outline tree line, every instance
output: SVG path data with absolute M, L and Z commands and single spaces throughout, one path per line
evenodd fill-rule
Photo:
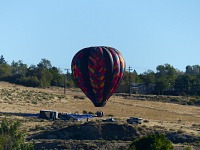
M 195 65 L 191 66 L 190 65 L 186 66 L 186 68 L 185 72 L 179 70 L 174 68 L 174 67 L 169 64 L 165 64 L 163 65 L 158 65 L 156 68 L 156 72 L 149 70 L 141 74 L 137 74 L 137 73 L 134 69 L 134 71 L 130 73 L 130 79 L 131 83 L 141 83 L 145 85 L 145 87 L 149 87 L 149 86 L 153 87 L 150 93 L 148 94 L 167 95 L 191 95 L 200 96 L 200 67 L 199 65 Z M 124 79 L 122 83 L 127 84 L 128 84 L 129 80 L 129 71 L 128 73 L 126 70 Z
M 28 68 L 28 65 L 23 63 L 24 62 L 20 60 L 18 61 L 12 61 L 11 65 L 10 63 L 9 65 L 5 59 L 4 59 L 3 55 L 1 55 L 0 60 L 0 80 L 21 85 L 32 87 L 42 87 L 42 88 L 50 86 L 74 86 L 74 84 L 70 73 L 65 74 L 58 68 L 54 66 L 52 66 L 50 61 L 46 59 L 41 59 L 41 61 L 36 65 L 30 65 Z
M 186 66 L 185 72 L 175 69 L 172 65 L 168 64 L 163 65 L 158 65 L 155 72 L 151 70 L 147 70 L 146 72 L 139 74 L 135 70 L 132 72 L 125 71 L 125 74 L 120 86 L 129 85 L 129 83 L 143 84 L 146 87 L 152 86 L 153 90 L 147 94 L 174 95 L 195 95 L 200 96 L 200 65 Z M 76 85 L 72 77 L 71 73 L 67 72 L 68 73 L 63 73 L 60 69 L 52 65 L 50 61 L 46 59 L 42 59 L 37 65 L 30 65 L 24 64 L 22 60 L 17 61 L 13 61 L 9 65 L 2 55 L 0 57 L 0 80 L 31 87 L 40 87 L 57 86 L 64 87 L 65 85 L 68 87 L 75 87 Z

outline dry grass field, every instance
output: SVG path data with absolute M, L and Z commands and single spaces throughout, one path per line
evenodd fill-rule
M 166 128 L 166 129 L 177 130 L 181 129 L 183 131 L 193 135 L 200 136 L 200 107 L 196 106 L 181 105 L 177 104 L 142 100 L 131 99 L 120 96 L 112 96 L 107 103 L 105 107 L 94 107 L 88 98 L 78 89 L 67 89 L 65 96 L 62 88 L 45 88 L 47 89 L 31 88 L 25 87 L 7 83 L 5 82 L 0 82 L 0 112 L 7 113 L 5 112 L 20 113 L 39 113 L 40 109 L 56 110 L 59 112 L 77 113 L 81 113 L 84 111 L 90 112 L 103 111 L 106 117 L 111 116 L 115 118 L 120 118 L 121 121 L 125 121 L 128 117 L 141 117 L 148 121 L 146 121 L 145 125 L 150 126 L 162 126 Z

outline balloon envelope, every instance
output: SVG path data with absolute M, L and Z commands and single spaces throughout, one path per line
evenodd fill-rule
M 114 48 L 110 47 L 100 46 L 96 47 L 91 47 L 85 48 L 76 53 L 74 57 L 73 58 L 71 66 L 72 70 L 72 74 L 77 83 L 78 86 L 93 103 L 96 107 L 103 107 L 112 94 L 115 92 L 119 85 L 123 77 L 125 69 L 125 62 L 120 52 Z

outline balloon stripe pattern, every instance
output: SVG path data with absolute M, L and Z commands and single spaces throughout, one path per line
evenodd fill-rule
M 115 92 L 122 80 L 125 70 L 126 67 L 124 59 L 121 54 L 118 50 L 115 50 L 115 51 L 119 57 L 120 64 L 120 68 L 119 79 L 118 77 L 117 83 L 120 83 L 118 84 L 116 84 L 113 91 L 112 90 L 113 94 Z
M 125 62 L 120 52 L 114 48 L 110 47 L 102 46 L 98 46 L 94 47 L 91 47 L 85 48 L 76 53 L 72 60 L 71 66 L 72 70 L 72 74 L 77 84 L 77 85 L 90 100 L 91 100 L 95 107 L 101 107 L 105 106 L 106 103 L 110 97 L 115 92 L 119 85 L 123 77 L 125 69 Z
M 77 81 L 78 81 L 77 83 L 79 87 L 83 87 L 80 89 L 85 93 L 88 98 L 92 98 L 89 93 L 86 83 L 84 80 L 83 76 L 80 69 L 81 63 L 81 61 L 80 61 L 83 56 L 83 51 L 80 51 L 74 58 L 72 63 L 74 64 L 72 70 L 74 70 L 72 73 L 72 74 Z
M 112 94 L 114 90 L 115 90 L 117 85 L 118 85 L 118 81 L 120 77 L 120 63 L 119 58 L 116 52 L 111 48 L 110 51 L 113 58 L 113 64 L 114 62 L 113 66 L 114 64 L 113 69 L 113 73 L 112 84 L 113 86 L 110 90 L 110 92 L 107 98 L 108 100 L 109 98 Z
M 103 55 L 103 51 L 102 48 L 100 48 L 93 51 L 91 51 L 91 55 L 90 55 L 88 64 L 89 70 L 89 76 L 91 84 L 93 88 L 94 96 L 95 94 L 95 98 L 99 104 L 100 103 L 103 101 L 103 94 L 105 82 L 105 78 L 106 66 L 105 59 Z

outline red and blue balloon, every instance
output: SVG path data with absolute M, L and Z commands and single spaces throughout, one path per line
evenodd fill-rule
M 116 49 L 111 47 L 102 46 L 98 46 L 96 47 L 91 47 L 85 48 L 76 53 L 72 61 L 71 67 L 72 69 L 72 74 L 77 83 L 79 87 L 92 102 L 96 107 L 104 107 L 107 101 L 117 89 L 123 77 L 125 69 L 125 62 L 120 52 Z

